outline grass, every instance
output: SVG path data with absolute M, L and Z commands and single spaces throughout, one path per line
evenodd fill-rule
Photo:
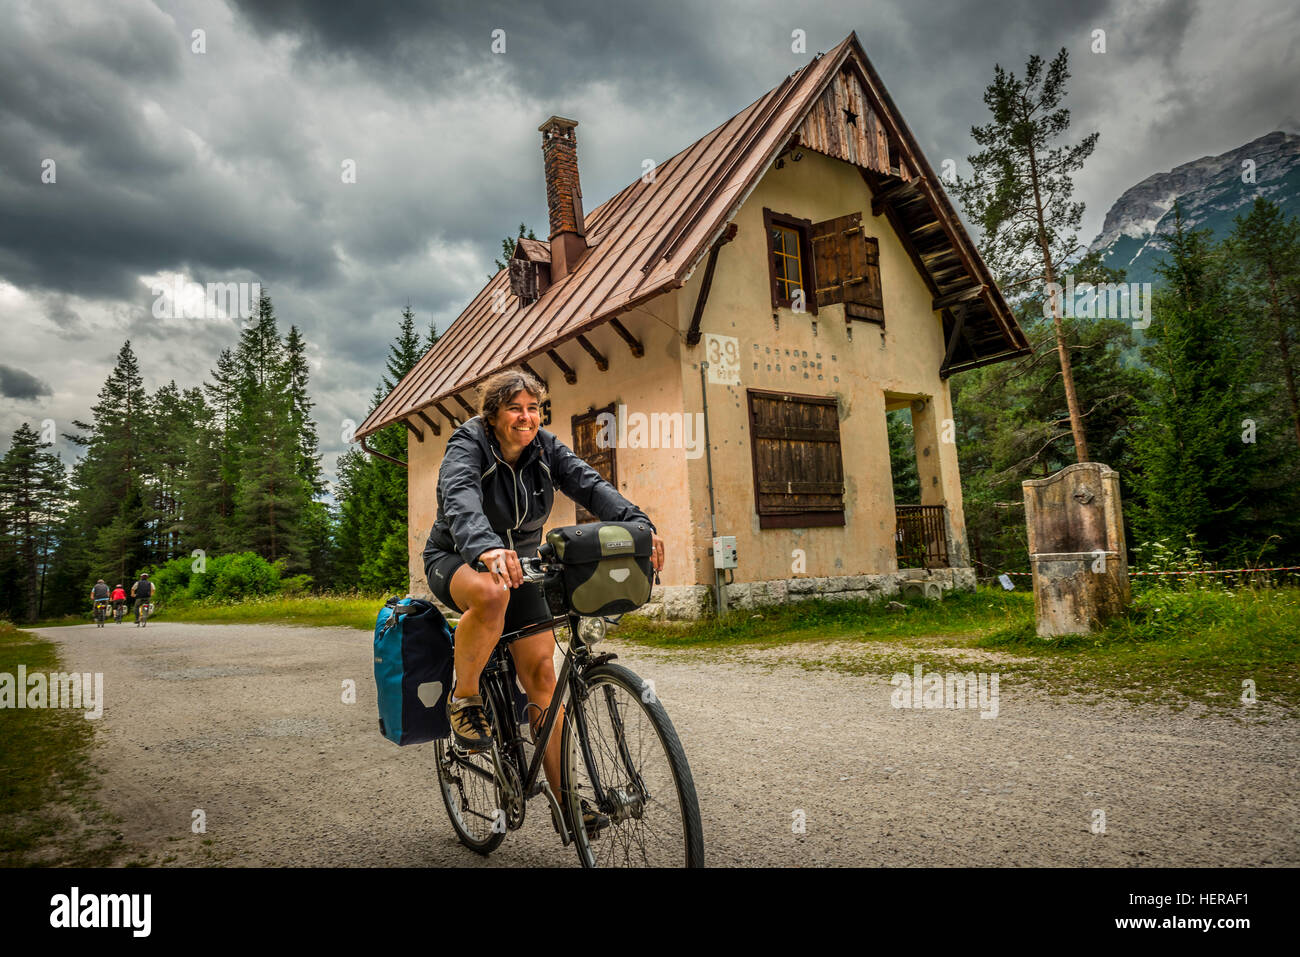
M 369 595 L 351 593 L 340 595 L 298 596 L 269 596 L 249 598 L 238 601 L 202 601 L 178 603 L 159 602 L 151 621 L 191 622 L 213 624 L 244 624 L 271 623 L 310 626 L 336 626 L 373 630 L 379 609 L 391 593 Z M 43 620 L 27 627 L 37 628 L 91 623 L 94 619 L 88 614 Z M 134 616 L 128 611 L 126 620 L 130 621 Z
M 57 708 L 27 709 L 7 708 L 0 712 L 0 866 L 109 866 L 122 856 L 121 833 L 93 796 L 98 786 L 90 763 L 95 723 L 84 718 L 83 711 Z M 0 672 L 16 676 L 19 664 L 26 666 L 28 673 L 63 671 L 55 645 L 0 620 Z
M 1294 713 L 1300 706 L 1300 588 L 1226 590 L 1153 587 L 1138 592 L 1128 614 L 1091 635 L 1043 639 L 1036 636 L 1032 593 L 987 589 L 946 597 L 942 602 L 908 601 L 906 612 L 890 611 L 884 603 L 817 601 L 754 612 L 736 612 L 723 619 L 675 625 L 628 618 L 614 633 L 618 638 L 661 649 L 775 648 L 806 642 L 861 642 L 861 654 L 831 653 L 811 659 L 800 655 L 800 665 L 887 676 L 918 663 L 928 669 L 951 668 L 965 649 L 1000 652 L 1016 657 L 995 667 L 1053 693 L 1115 693 L 1132 700 L 1169 703 L 1181 708 L 1191 701 L 1240 708 L 1244 680 L 1253 681 L 1257 698 Z
M 1127 697 L 1141 699 L 1171 687 L 1188 699 L 1237 707 L 1242 704 L 1243 682 L 1252 680 L 1256 698 L 1293 712 L 1300 708 L 1300 588 L 1258 589 L 1178 589 L 1154 587 L 1138 591 L 1127 614 L 1092 635 L 1065 636 L 1048 641 L 1035 636 L 1032 621 L 986 635 L 979 643 L 982 647 L 1032 654 L 1055 668 L 1054 678 L 1076 679 L 1121 690 Z M 1056 679 L 1052 690 L 1064 690 Z

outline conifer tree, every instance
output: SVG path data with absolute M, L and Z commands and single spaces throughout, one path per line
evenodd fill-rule
M 1166 257 L 1156 269 L 1166 283 L 1155 295 L 1150 344 L 1142 351 L 1154 374 L 1149 394 L 1140 398 L 1132 445 L 1138 469 L 1134 477 L 1137 494 L 1133 519 L 1140 545 L 1162 539 L 1176 549 L 1185 545 L 1190 534 L 1211 560 L 1226 560 L 1238 543 L 1251 542 L 1257 531 L 1247 506 L 1260 447 L 1243 440 L 1244 400 L 1249 390 L 1239 324 L 1232 321 L 1227 264 L 1211 243 L 1209 230 L 1188 230 L 1176 204 L 1173 233 L 1165 234 Z
M 322 493 L 326 487 L 321 474 L 319 444 L 315 423 L 311 415 L 313 405 L 308 392 L 309 365 L 306 356 L 306 344 L 295 324 L 291 326 L 285 344 L 285 358 L 291 416 L 297 437 L 298 455 L 298 473 L 314 495 Z
M 1044 61 L 1037 55 L 1030 56 L 1023 79 L 995 65 L 995 81 L 985 90 L 984 101 L 992 113 L 992 123 L 970 131 L 981 151 L 968 158 L 974 170 L 973 178 L 959 182 L 956 189 L 967 212 L 983 230 L 981 250 L 1003 289 L 1009 291 L 1027 283 L 1056 284 L 1062 265 L 1078 254 L 1077 232 L 1085 206 L 1073 200 L 1072 172 L 1080 169 L 1097 144 L 1098 133 L 1087 134 L 1076 146 L 1052 145 L 1069 127 L 1069 111 L 1059 106 L 1069 74 L 1067 52 L 1063 47 L 1044 73 Z M 1084 410 L 1078 398 L 1071 361 L 1069 330 L 1064 322 L 1059 295 L 1050 303 L 1053 332 L 1076 459 L 1079 463 L 1089 459 Z
M 14 434 L 8 451 L 0 462 L 0 610 L 13 620 L 30 621 L 41 618 L 44 583 L 57 538 L 59 524 L 66 506 L 66 474 L 60 458 L 46 451 L 50 443 L 41 443 L 39 434 L 24 421 Z

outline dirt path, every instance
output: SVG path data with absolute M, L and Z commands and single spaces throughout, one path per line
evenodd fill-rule
M 1168 711 L 1046 697 L 1019 686 L 1002 687 L 997 718 L 981 719 L 977 710 L 896 710 L 887 681 L 777 663 L 660 652 L 609 643 L 624 664 L 652 679 L 679 732 L 697 782 L 709 865 L 1300 865 L 1299 748 L 1296 723 L 1252 709 L 1245 722 L 1231 712 Z M 541 800 L 530 803 L 528 821 L 486 861 L 457 845 L 437 791 L 430 746 L 398 749 L 378 734 L 369 634 L 351 629 L 153 623 L 149 625 L 43 629 L 40 634 L 61 644 L 67 668 L 104 674 L 105 710 L 98 727 L 96 761 L 106 769 L 100 800 L 123 820 L 125 841 L 157 865 L 470 866 L 576 866 L 575 854 L 559 845 Z M 344 679 L 356 681 L 356 704 L 341 702 Z M 190 830 L 196 808 L 205 814 L 206 833 Z M 1105 834 L 1091 832 L 1097 810 L 1105 813 Z M 805 833 L 792 832 L 801 811 Z

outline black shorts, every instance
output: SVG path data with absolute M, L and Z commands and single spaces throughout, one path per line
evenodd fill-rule
M 508 633 L 542 621 L 550 621 L 554 618 L 546 601 L 541 585 L 537 583 L 525 583 L 512 590 L 506 612 L 503 633 Z M 460 566 L 466 564 L 459 554 L 448 552 L 434 552 L 426 566 L 426 576 L 432 593 L 442 604 L 461 613 L 465 611 L 454 602 L 450 593 L 450 580 Z

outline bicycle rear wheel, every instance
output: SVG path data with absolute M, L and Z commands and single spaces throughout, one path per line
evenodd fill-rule
M 689 766 L 679 740 L 665 710 L 644 681 L 623 666 L 605 663 L 589 670 L 582 677 L 589 691 L 582 703 L 570 700 L 562 735 L 562 790 L 571 821 L 578 822 L 573 836 L 580 860 L 585 867 L 703 867 L 703 838 L 698 803 Z M 590 772 L 582 753 L 576 710 L 581 709 L 592 763 L 606 797 L 599 809 L 610 818 L 610 824 L 591 837 L 582 825 L 581 799 L 596 803 Z
M 492 753 L 487 751 L 474 753 L 466 756 L 453 753 L 452 738 L 435 740 L 435 758 L 440 789 L 451 823 L 461 843 L 484 856 L 497 848 L 505 838 L 506 830 L 504 803 L 495 780 Z M 499 740 L 497 725 L 485 695 L 485 701 L 494 740 Z

